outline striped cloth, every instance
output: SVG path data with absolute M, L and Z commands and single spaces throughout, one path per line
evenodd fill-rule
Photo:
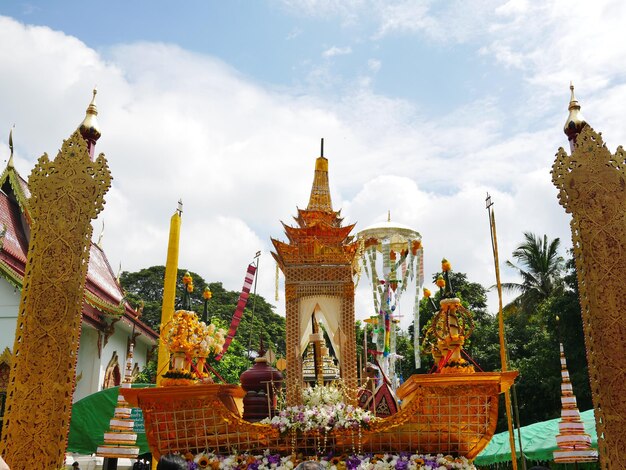
M 253 282 L 257 268 L 254 264 L 250 264 L 247 269 L 247 270 L 242 291 L 239 298 L 227 336 L 226 336 L 222 352 L 215 357 L 216 361 L 221 359 L 227 350 L 235 335 L 240 322 L 249 297 L 251 287 Z

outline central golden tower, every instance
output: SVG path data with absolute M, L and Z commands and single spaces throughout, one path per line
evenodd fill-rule
M 300 403 L 303 382 L 302 356 L 312 333 L 312 317 L 322 320 L 334 351 L 339 360 L 341 377 L 348 390 L 355 390 L 357 386 L 356 348 L 354 308 L 354 287 L 352 265 L 358 246 L 350 234 L 355 224 L 343 226 L 339 211 L 333 211 L 329 187 L 328 172 L 328 160 L 322 156 L 316 160 L 314 179 L 307 210 L 298 209 L 295 227 L 283 224 L 289 243 L 271 239 L 276 251 L 273 255 L 285 277 L 287 373 L 287 401 L 291 405 Z

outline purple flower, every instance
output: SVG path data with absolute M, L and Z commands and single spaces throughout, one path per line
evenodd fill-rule
M 248 465 L 247 469 L 250 470 L 258 470 L 259 464 L 259 462 L 257 461 L 254 462 Z
M 347 459 L 346 464 L 346 468 L 349 470 L 353 470 L 357 468 L 360 465 L 361 461 L 356 455 L 352 455 Z M 402 470 L 407 470 L 405 469 L 404 469 Z
M 276 464 L 276 465 L 280 464 L 281 459 L 280 454 L 273 454 L 267 456 L 268 462 L 270 464 Z
M 197 470 L 198 468 L 198 464 L 192 461 L 188 461 L 190 462 L 187 462 L 187 466 L 188 470 Z
M 398 470 L 407 470 L 408 466 L 408 461 L 401 459 L 400 459 L 396 461 L 395 469 Z

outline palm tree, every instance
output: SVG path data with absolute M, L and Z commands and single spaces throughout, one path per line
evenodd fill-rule
M 517 261 L 518 265 L 506 260 L 506 265 L 516 270 L 522 279 L 522 283 L 503 283 L 502 287 L 507 291 L 519 293 L 518 297 L 504 308 L 508 311 L 515 311 L 520 310 L 525 313 L 532 314 L 537 306 L 544 300 L 563 287 L 563 280 L 561 274 L 564 267 L 564 260 L 558 253 L 560 242 L 559 237 L 549 241 L 547 236 L 538 237 L 529 232 L 524 232 L 525 240 L 512 253 L 513 258 Z

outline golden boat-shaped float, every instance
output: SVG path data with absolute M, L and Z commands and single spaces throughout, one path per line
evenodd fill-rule
M 294 434 L 281 434 L 269 424 L 252 423 L 242 419 L 237 403 L 245 393 L 239 386 L 210 384 L 146 389 L 121 389 L 121 393 L 131 405 L 140 407 L 143 412 L 147 439 L 153 453 L 157 456 L 174 452 L 213 452 L 217 454 L 229 454 L 233 452 L 261 452 L 268 450 L 273 453 L 289 454 L 295 451 L 308 455 L 331 451 L 338 453 L 371 452 L 411 452 L 452 454 L 472 459 L 486 446 L 495 431 L 498 413 L 498 395 L 509 389 L 518 373 L 511 371 L 503 373 L 441 374 L 413 375 L 396 391 L 403 404 L 400 411 L 393 416 L 375 421 L 368 429 L 354 430 L 332 430 L 325 436 L 318 433 Z

